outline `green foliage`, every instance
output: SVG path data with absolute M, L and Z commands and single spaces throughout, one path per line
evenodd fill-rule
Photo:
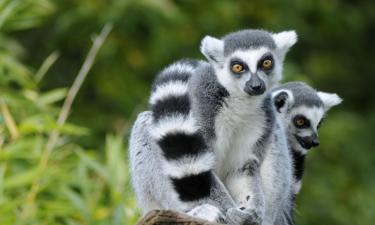
M 57 58 L 56 52 L 49 56 L 38 70 L 20 61 L 22 54 L 26 51 L 15 38 L 10 37 L 8 33 L 2 33 L 3 40 L 0 52 L 0 168 L 0 224 L 134 224 L 138 218 L 139 214 L 136 208 L 136 202 L 130 190 L 130 179 L 127 165 L 125 147 L 121 134 L 107 135 L 104 146 L 99 149 L 85 149 L 76 143 L 77 139 L 90 135 L 90 130 L 85 127 L 71 123 L 66 123 L 62 126 L 57 125 L 56 120 L 60 107 L 58 106 L 67 95 L 67 88 L 49 88 L 43 91 L 39 83 Z M 33 1 L 24 9 L 25 2 L 20 6 L 17 1 L 2 2 L 1 8 L 5 8 L 2 15 L 2 24 L 5 30 L 14 30 L 27 29 L 41 25 L 40 16 L 46 16 L 46 6 L 53 6 L 47 1 Z M 49 161 L 44 168 L 42 165 L 46 156 L 45 147 L 50 134 L 57 128 L 61 134 L 56 147 L 48 157 Z M 18 49 L 21 54 L 13 51 Z M 27 23 L 20 20 L 28 20 Z
M 138 216 L 135 200 L 129 189 L 129 174 L 124 154 L 125 150 L 121 136 L 108 135 L 106 140 L 105 155 L 88 150 L 83 150 L 73 143 L 65 144 L 54 151 L 50 158 L 50 163 L 44 171 L 39 170 L 38 163 L 42 153 L 43 141 L 42 136 L 25 137 L 3 147 L 0 160 L 7 162 L 2 165 L 0 172 L 2 188 L 0 197 L 0 212 L 2 216 L 0 220 L 1 224 L 54 224 L 58 223 L 65 224 L 134 224 Z M 40 191 L 34 200 L 29 199 L 29 187 L 36 179 L 40 187 Z
M 232 31 L 245 28 L 262 28 L 275 31 L 296 29 L 300 40 L 287 56 L 285 67 L 285 80 L 302 80 L 321 90 L 338 93 L 345 102 L 331 111 L 321 130 L 321 147 L 312 151 L 308 158 L 307 172 L 298 202 L 297 224 L 314 224 L 321 221 L 325 224 L 373 224 L 374 218 L 375 199 L 373 174 L 375 157 L 373 152 L 375 145 L 372 131 L 375 126 L 375 95 L 372 90 L 375 83 L 372 63 L 375 59 L 375 28 L 375 6 L 372 0 L 351 1 L 297 0 L 280 1 L 270 0 L 239 1 L 145 0 L 2 0 L 0 7 L 0 224 L 134 224 L 139 215 L 129 185 L 129 174 L 126 159 L 126 146 L 122 139 L 128 135 L 130 127 L 137 113 L 145 109 L 151 81 L 162 67 L 178 58 L 187 57 L 202 58 L 198 50 L 199 42 L 204 35 L 220 36 Z M 67 123 L 60 127 L 55 123 L 63 101 L 91 45 L 90 38 L 93 33 L 97 33 L 108 20 L 114 23 L 114 29 L 101 50 L 94 66 L 78 95 Z M 45 169 L 40 166 L 45 154 L 45 146 L 51 132 L 58 129 L 61 135 Z M 33 187 L 38 189 L 35 195 Z

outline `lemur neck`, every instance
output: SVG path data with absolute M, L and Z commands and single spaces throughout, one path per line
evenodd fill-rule
M 294 169 L 294 176 L 297 181 L 302 179 L 304 173 L 305 161 L 306 154 L 304 154 L 300 151 L 293 148 L 291 149 L 291 154 L 293 159 Z
M 225 105 L 229 110 L 225 111 L 228 113 L 232 114 L 232 116 L 238 116 L 244 119 L 246 119 L 253 116 L 261 116 L 263 113 L 262 107 L 264 96 L 247 96 L 241 93 L 242 94 L 230 94 L 230 96 L 226 99 L 225 100 Z

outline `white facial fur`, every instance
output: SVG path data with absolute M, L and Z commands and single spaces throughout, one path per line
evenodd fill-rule
M 299 106 L 291 111 L 290 113 L 291 119 L 295 117 L 297 114 L 305 116 L 311 123 L 311 128 L 302 129 L 299 129 L 302 131 L 298 132 L 301 137 L 303 137 L 311 135 L 311 133 L 310 129 L 314 132 L 317 132 L 317 128 L 319 123 L 323 117 L 325 113 L 325 111 L 323 108 L 314 106 L 315 107 Z
M 271 87 L 278 83 L 281 78 L 281 73 L 278 72 L 281 71 L 281 64 L 278 59 L 274 57 L 274 65 L 273 72 L 268 75 L 262 71 L 257 69 L 258 62 L 264 54 L 269 53 L 275 55 L 273 51 L 272 51 L 267 48 L 263 47 L 258 49 L 252 49 L 244 51 L 236 51 L 232 54 L 224 59 L 222 66 L 216 66 L 215 68 L 218 80 L 231 94 L 238 93 L 243 93 L 243 95 L 249 95 L 244 91 L 245 83 L 250 80 L 252 74 L 256 74 L 265 82 L 266 86 L 266 90 Z M 233 58 L 239 59 L 247 64 L 249 68 L 249 72 L 244 73 L 238 77 L 233 75 L 231 72 L 230 63 Z
M 247 96 L 248 94 L 244 91 L 245 83 L 250 80 L 252 74 L 258 73 L 256 74 L 266 83 L 266 90 L 270 89 L 279 82 L 282 76 L 281 72 L 282 70 L 282 61 L 277 58 L 277 54 L 273 51 L 265 47 L 261 47 L 263 48 L 236 51 L 227 57 L 223 58 L 219 63 L 213 63 L 216 71 L 216 74 L 221 85 L 222 85 L 227 89 L 230 94 L 241 93 Z M 268 75 L 264 72 L 260 70 L 257 71 L 258 60 L 267 53 L 272 53 L 274 60 L 274 64 L 273 71 Z M 233 75 L 231 72 L 230 63 L 233 58 L 239 59 L 248 65 L 250 71 L 243 74 L 238 77 Z

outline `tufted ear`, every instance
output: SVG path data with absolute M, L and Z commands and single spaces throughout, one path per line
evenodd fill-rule
M 325 110 L 326 111 L 328 111 L 330 108 L 339 104 L 343 101 L 338 95 L 334 93 L 319 92 L 317 93 L 320 98 L 323 102 Z
M 276 44 L 277 49 L 279 52 L 281 56 L 285 56 L 286 52 L 287 53 L 291 46 L 293 46 L 297 41 L 297 35 L 295 31 L 285 31 L 277 33 L 276 33 L 272 35 L 273 38 Z
M 223 62 L 224 58 L 224 43 L 222 40 L 209 36 L 205 36 L 201 42 L 201 46 L 200 49 L 202 53 L 209 61 L 213 63 L 220 64 Z
M 278 90 L 273 92 L 271 95 L 272 100 L 277 112 L 281 113 L 285 113 L 292 104 L 293 106 L 294 101 L 294 98 L 292 93 L 291 92 L 291 91 L 284 89 L 280 90 Z

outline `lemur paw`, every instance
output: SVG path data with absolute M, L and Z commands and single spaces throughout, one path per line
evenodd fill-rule
M 213 222 L 224 223 L 225 219 L 224 214 L 216 207 L 212 205 L 208 204 L 204 204 L 194 208 L 187 213 L 188 215 Z
M 226 221 L 228 224 L 239 225 L 260 225 L 262 222 L 262 214 L 260 210 L 246 208 L 245 207 L 241 207 L 237 208 L 229 208 L 226 214 Z

